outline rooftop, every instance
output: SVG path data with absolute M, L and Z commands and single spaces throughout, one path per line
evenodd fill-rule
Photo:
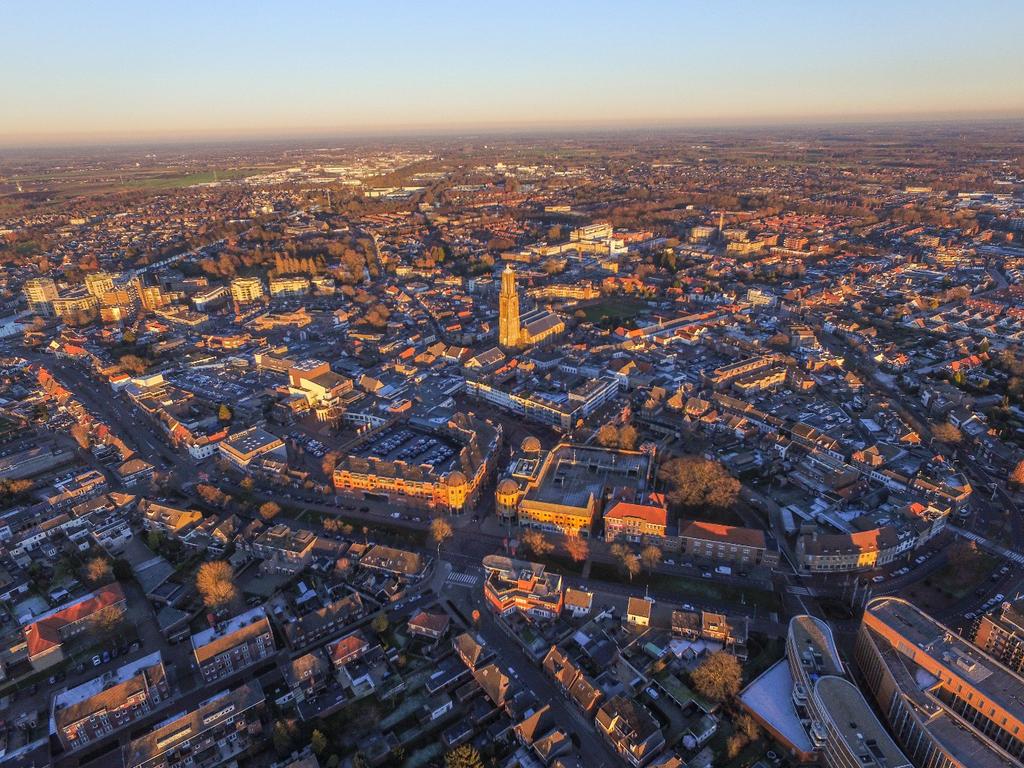
M 1001 707 L 1016 719 L 1024 721 L 1024 679 L 905 600 L 883 596 L 868 603 L 865 617 L 879 621 L 948 670 L 954 678 L 959 678 L 971 685 L 989 701 Z
M 844 678 L 830 675 L 820 678 L 815 684 L 815 691 L 840 735 L 863 766 L 875 765 L 886 768 L 910 768 L 911 764 L 898 747 L 878 720 L 870 706 L 856 686 Z
M 586 508 L 592 499 L 600 500 L 607 488 L 620 487 L 632 487 L 640 491 L 645 490 L 651 461 L 647 455 L 636 452 L 566 444 L 562 444 L 553 448 L 545 460 L 539 479 L 527 492 L 523 502 L 535 502 L 582 508 Z

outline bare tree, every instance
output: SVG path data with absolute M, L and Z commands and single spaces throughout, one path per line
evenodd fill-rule
M 95 557 L 86 564 L 85 571 L 85 578 L 92 584 L 97 586 L 108 583 L 113 579 L 113 571 L 110 561 L 102 557 Z
M 107 638 L 115 636 L 121 630 L 124 619 L 124 612 L 122 608 L 114 605 L 108 605 L 93 614 L 89 619 L 92 630 L 101 638 Z
M 553 550 L 553 544 L 546 538 L 542 532 L 535 530 L 528 530 L 522 534 L 521 542 L 525 546 L 536 556 L 541 557 L 549 553 Z
M 267 501 L 259 507 L 259 515 L 265 520 L 269 521 L 276 517 L 281 511 L 280 505 L 273 501 Z
M 573 536 L 568 539 L 566 543 L 566 548 L 571 559 L 575 562 L 584 562 L 589 555 L 589 543 L 584 539 L 577 536 Z
M 201 564 L 196 577 L 196 587 L 203 598 L 204 604 L 209 608 L 216 610 L 226 606 L 237 598 L 238 594 L 234 581 L 234 573 L 229 563 L 225 561 L 214 561 Z
M 1024 460 L 1021 460 L 1012 471 L 1009 478 L 1010 483 L 1014 486 L 1018 488 L 1024 487 Z
M 734 696 L 739 692 L 742 678 L 742 671 L 739 663 L 735 656 L 723 651 L 719 651 L 708 656 L 706 660 L 692 672 L 692 679 L 695 690 L 703 696 L 713 701 L 722 702 Z
M 653 544 L 645 546 L 641 551 L 640 558 L 644 567 L 651 573 L 659 566 L 662 561 L 662 550 Z
M 688 456 L 671 460 L 664 465 L 659 474 L 660 478 L 669 485 L 669 499 L 680 506 L 697 509 L 711 507 L 721 509 L 727 509 L 735 503 L 740 489 L 740 483 L 728 473 L 720 463 L 697 457 Z
M 943 443 L 950 445 L 959 445 L 963 440 L 963 434 L 960 429 L 949 422 L 941 422 L 932 426 L 932 433 L 935 439 Z

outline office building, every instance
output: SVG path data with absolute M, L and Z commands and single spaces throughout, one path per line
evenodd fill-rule
M 1019 675 L 906 600 L 882 596 L 867 603 L 857 638 L 855 657 L 867 687 L 897 739 L 915 765 L 931 768 L 992 768 L 1022 764 L 1024 756 L 1024 680 Z

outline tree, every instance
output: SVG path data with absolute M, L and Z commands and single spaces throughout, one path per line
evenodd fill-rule
M 93 631 L 99 636 L 103 638 L 107 638 L 115 636 L 121 629 L 123 625 L 124 615 L 123 609 L 115 605 L 109 605 L 102 608 L 91 616 L 89 620 Z
M 741 667 L 735 656 L 722 650 L 712 654 L 699 666 L 692 672 L 692 681 L 696 692 L 708 699 L 717 702 L 722 702 L 736 695 L 740 690 L 742 675 Z
M 1024 460 L 1021 460 L 1012 471 L 1009 478 L 1010 483 L 1017 488 L 1024 487 Z
M 14 480 L 9 478 L 5 478 L 0 481 L 0 503 L 5 505 L 12 504 L 18 501 L 28 493 L 33 487 L 33 481 L 25 479 Z
M 629 577 L 630 581 L 641 572 L 641 564 L 640 560 L 634 552 L 628 552 L 622 559 L 621 563 L 624 570 Z
M 947 559 L 950 565 L 956 568 L 961 569 L 967 568 L 973 565 L 979 553 L 979 551 L 976 541 L 959 538 L 947 548 Z
M 322 755 L 328 745 L 327 737 L 318 729 L 314 729 L 311 735 L 311 739 L 310 744 L 313 751 L 317 756 Z
M 85 578 L 92 584 L 97 586 L 110 582 L 113 575 L 113 570 L 110 561 L 102 557 L 95 557 L 86 564 L 86 569 Z
M 439 551 L 442 544 L 453 535 L 453 530 L 450 523 L 445 518 L 435 518 L 431 521 L 430 530 L 431 538 L 437 546 Z
M 259 506 L 259 515 L 265 520 L 270 521 L 282 511 L 280 505 L 273 501 L 268 501 Z
M 650 572 L 654 571 L 662 561 L 662 550 L 653 544 L 645 547 L 641 550 L 640 557 L 644 567 Z
M 631 424 L 625 424 L 619 429 L 618 436 L 618 444 L 621 449 L 631 450 L 635 448 L 638 440 L 638 430 Z
M 735 503 L 741 484 L 727 472 L 719 462 L 711 461 L 698 457 L 682 457 L 667 462 L 659 472 L 659 476 L 669 487 L 668 500 L 683 507 L 695 509 L 708 508 L 727 509 Z
M 273 728 L 272 735 L 272 739 L 275 750 L 280 757 L 284 757 L 290 753 L 292 749 L 292 738 L 288 728 L 283 721 L 277 720 Z
M 598 431 L 596 436 L 596 440 L 599 445 L 603 447 L 616 447 L 618 443 L 618 430 L 613 424 L 609 423 L 601 426 Z
M 227 404 L 221 403 L 218 409 L 218 419 L 222 422 L 230 422 L 233 417 L 232 409 Z
M 596 437 L 597 443 L 603 447 L 631 450 L 635 448 L 638 438 L 638 430 L 631 424 L 626 424 L 619 427 L 609 422 L 598 429 Z
M 568 539 L 566 543 L 566 548 L 571 559 L 575 562 L 584 562 L 589 555 L 589 545 L 586 540 L 577 536 L 573 536 Z
M 238 593 L 233 581 L 234 575 L 231 565 L 225 561 L 213 561 L 201 564 L 196 577 L 196 588 L 203 598 L 204 603 L 208 608 L 216 610 L 224 607 L 236 599 Z
M 449 751 L 445 756 L 445 768 L 483 768 L 484 764 L 482 758 L 476 748 L 469 744 L 464 744 Z
M 553 550 L 553 544 L 546 538 L 542 532 L 535 530 L 527 530 L 522 536 L 521 543 L 525 546 L 532 552 L 534 556 L 541 557 Z
M 727 754 L 730 759 L 736 758 L 745 747 L 759 737 L 760 731 L 758 724 L 753 718 L 746 714 L 741 714 L 734 722 L 734 732 L 729 738 L 727 742 Z
M 760 729 L 758 723 L 749 714 L 742 714 L 735 721 L 735 730 L 740 733 L 749 741 L 754 741 L 760 736 Z
M 75 423 L 70 430 L 70 434 L 77 444 L 82 450 L 88 450 L 90 446 L 89 430 L 87 426 L 80 423 Z
M 328 479 L 332 478 L 339 456 L 338 452 L 330 451 L 323 456 L 321 468 L 324 474 Z
M 212 506 L 221 507 L 226 505 L 230 497 L 223 491 L 213 486 L 206 484 L 197 484 L 195 488 L 197 493 L 203 501 Z
M 139 375 L 144 374 L 148 367 L 148 362 L 144 359 L 136 355 L 131 354 L 127 354 L 119 357 L 119 362 L 122 368 L 129 373 Z
M 371 623 L 371 627 L 378 635 L 382 635 L 389 627 L 389 621 L 384 611 L 380 611 L 374 618 Z
M 641 563 L 640 559 L 629 547 L 622 544 L 616 543 L 610 549 L 611 554 L 615 557 L 618 562 L 620 569 L 629 576 L 630 580 L 640 573 L 641 567 Z
M 948 445 L 957 445 L 961 443 L 963 439 L 963 434 L 960 429 L 948 422 L 942 422 L 932 426 L 932 432 L 935 439 Z

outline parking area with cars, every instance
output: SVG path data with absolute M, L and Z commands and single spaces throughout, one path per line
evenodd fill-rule
M 381 432 L 353 453 L 362 458 L 374 458 L 393 462 L 402 461 L 411 465 L 429 464 L 439 471 L 446 471 L 457 456 L 457 448 L 439 436 L 423 433 L 408 427 L 397 427 Z

